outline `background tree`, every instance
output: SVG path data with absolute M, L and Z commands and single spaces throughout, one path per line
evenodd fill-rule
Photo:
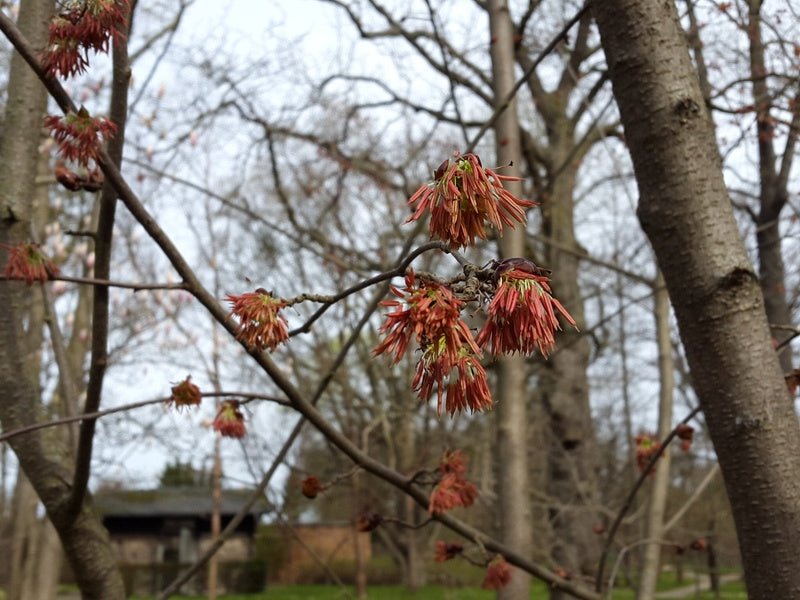
M 638 216 L 652 242 L 671 295 L 695 385 L 719 459 L 737 525 L 749 594 L 758 599 L 791 595 L 800 585 L 795 571 L 789 566 L 795 559 L 794 541 L 787 541 L 780 531 L 797 529 L 798 512 L 791 507 L 798 494 L 796 474 L 800 464 L 789 448 L 798 431 L 797 418 L 786 399 L 787 391 L 770 340 L 760 287 L 739 239 L 722 176 L 711 123 L 693 70 L 674 6 L 654 3 L 612 2 L 594 7 L 641 192 Z M 721 381 L 718 375 L 720 368 L 730 376 Z

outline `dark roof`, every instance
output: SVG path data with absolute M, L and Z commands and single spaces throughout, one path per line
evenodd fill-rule
M 94 505 L 104 517 L 162 516 L 194 516 L 209 515 L 212 511 L 211 489 L 205 487 L 166 487 L 153 490 L 106 490 L 97 492 L 94 497 Z M 222 490 L 221 515 L 235 515 L 251 496 L 253 490 Z M 268 511 L 268 505 L 262 496 L 249 510 L 247 514 L 258 515 Z

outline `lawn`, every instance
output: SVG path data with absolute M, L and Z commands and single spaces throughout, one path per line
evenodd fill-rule
M 413 595 L 401 586 L 369 586 L 369 600 L 401 600 L 411 597 L 415 600 L 490 600 L 496 597 L 496 593 L 477 588 L 430 586 L 426 586 Z M 344 588 L 327 585 L 303 585 L 281 586 L 270 586 L 268 591 L 260 594 L 238 595 L 221 595 L 218 600 L 347 600 L 355 597 L 350 587 Z M 736 582 L 723 586 L 720 600 L 746 600 L 747 596 L 742 583 Z M 531 595 L 531 600 L 546 600 L 548 596 L 544 584 L 534 584 Z M 635 594 L 629 590 L 620 590 L 612 596 L 613 600 L 633 600 Z M 714 600 L 713 594 L 709 592 L 696 595 L 692 593 L 686 597 L 692 600 Z M 201 596 L 176 596 L 180 600 L 203 600 Z

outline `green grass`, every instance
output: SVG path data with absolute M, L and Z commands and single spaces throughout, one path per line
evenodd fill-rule
M 465 587 L 426 586 L 413 595 L 401 586 L 369 586 L 368 591 L 370 600 L 401 600 L 409 598 L 416 600 L 490 600 L 496 597 L 495 593 L 477 588 Z M 218 600 L 345 600 L 355 597 L 350 586 L 344 589 L 328 585 L 299 585 L 281 586 L 269 586 L 268 591 L 260 594 L 238 595 L 221 595 Z M 735 582 L 722 587 L 721 600 L 748 600 L 743 583 Z M 531 600 L 546 600 L 548 597 L 545 584 L 535 583 L 531 593 Z M 629 590 L 619 590 L 613 594 L 613 600 L 633 600 L 635 594 Z M 691 594 L 688 598 L 692 600 L 715 600 L 711 591 L 697 595 Z M 181 600 L 202 600 L 202 596 L 176 596 Z M 668 589 L 676 587 L 675 582 L 665 581 L 661 589 Z

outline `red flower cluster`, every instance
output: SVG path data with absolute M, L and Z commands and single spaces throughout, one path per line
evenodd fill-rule
M 393 356 L 393 362 L 397 362 L 404 356 L 412 336 L 420 346 L 435 341 L 443 344 L 447 353 L 454 359 L 464 342 L 474 347 L 474 351 L 478 352 L 468 328 L 460 319 L 460 313 L 465 303 L 458 299 L 449 288 L 438 283 L 426 281 L 417 282 L 414 272 L 410 270 L 405 277 L 405 288 L 404 292 L 393 286 L 390 291 L 401 300 L 385 300 L 380 305 L 397 309 L 386 315 L 386 321 L 379 331 L 387 336 L 372 350 L 375 355 L 387 353 Z
M 222 436 L 236 438 L 243 438 L 246 434 L 246 428 L 243 415 L 239 409 L 239 401 L 228 400 L 222 403 L 213 422 L 213 429 L 219 432 Z
M 42 252 L 38 244 L 22 242 L 13 247 L 5 244 L 0 245 L 8 251 L 8 258 L 4 272 L 5 278 L 24 281 L 30 286 L 35 281 L 44 282 L 53 277 L 58 275 L 59 269 Z
M 431 493 L 429 508 L 430 514 L 441 514 L 459 506 L 467 507 L 473 504 L 478 495 L 478 491 L 475 486 L 464 478 L 466 467 L 466 458 L 460 450 L 445 453 L 439 465 L 440 478 L 438 483 Z
M 434 174 L 434 181 L 419 188 L 407 202 L 415 210 L 408 222 L 417 220 L 428 210 L 431 215 L 429 230 L 431 235 L 449 243 L 453 249 L 473 244 L 476 238 L 486 239 L 485 220 L 501 234 L 504 224 L 512 228 L 517 224 L 526 221 L 525 209 L 533 206 L 537 203 L 517 198 L 503 187 L 502 180 L 520 180 L 516 177 L 499 175 L 492 170 L 483 167 L 477 154 L 468 153 L 443 162 Z
M 201 403 L 202 397 L 200 390 L 195 384 L 191 383 L 191 376 L 187 376 L 187 378 L 171 388 L 171 395 L 167 402 L 167 406 L 174 406 L 179 410 L 185 406 L 196 406 Z
M 634 439 L 636 450 L 636 459 L 639 470 L 643 472 L 647 467 L 652 457 L 660 452 L 661 445 L 656 438 L 648 434 L 639 434 Z M 651 475 L 655 472 L 655 464 L 648 474 Z
M 50 116 L 45 117 L 45 126 L 50 129 L 52 137 L 58 142 L 59 152 L 64 159 L 74 161 L 82 166 L 87 167 L 90 161 L 98 162 L 99 149 L 101 144 L 111 138 L 116 132 L 116 125 L 107 118 L 93 118 L 85 108 L 81 108 L 78 113 L 69 112 L 64 117 Z
M 325 488 L 318 478 L 314 476 L 308 476 L 303 481 L 301 485 L 301 493 L 307 498 L 312 499 L 316 498 L 319 493 L 325 489 Z
M 356 518 L 356 529 L 360 532 L 369 532 L 374 530 L 383 522 L 383 518 L 380 514 L 370 511 L 364 511 Z
M 485 589 L 499 590 L 507 586 L 511 579 L 511 568 L 503 556 L 498 555 L 489 563 L 485 577 L 481 587 Z
M 279 314 L 279 310 L 287 305 L 284 301 L 273 297 L 265 289 L 259 288 L 253 292 L 240 295 L 228 295 L 227 299 L 232 305 L 232 312 L 240 321 L 236 337 L 250 347 L 258 349 L 266 349 L 273 351 L 280 344 L 285 342 L 289 339 L 287 322 L 285 318 Z
M 435 546 L 435 553 L 434 560 L 437 562 L 444 562 L 455 558 L 463 552 L 463 545 L 458 543 L 449 543 L 441 540 L 437 540 Z
M 546 358 L 555 344 L 555 331 L 561 329 L 557 315 L 563 316 L 572 326 L 576 326 L 575 321 L 563 306 L 551 294 L 548 277 L 542 274 L 535 274 L 532 268 L 526 268 L 523 263 L 500 273 L 497 288 L 488 308 L 488 319 L 477 338 L 477 344 L 483 349 L 489 348 L 493 354 L 520 352 L 529 355 L 537 349 Z
M 392 292 L 403 300 L 388 300 L 382 304 L 396 309 L 386 315 L 386 321 L 380 331 L 387 336 L 372 350 L 375 355 L 387 353 L 393 356 L 393 362 L 399 361 L 405 354 L 412 336 L 423 351 L 418 363 L 413 387 L 421 400 L 426 401 L 437 390 L 437 411 L 440 415 L 444 404 L 449 415 L 468 409 L 474 411 L 484 410 L 492 405 L 485 369 L 479 362 L 480 351 L 469 329 L 459 316 L 464 305 L 449 288 L 438 283 L 424 281 L 417 283 L 414 273 L 410 271 L 405 278 L 406 283 L 405 292 L 393 287 Z M 446 391 L 447 396 L 445 404 L 444 397 Z
M 686 423 L 681 423 L 676 428 L 676 435 L 681 441 L 680 446 L 683 451 L 687 453 L 690 449 L 693 441 L 694 428 Z
M 689 546 L 692 550 L 701 551 L 706 551 L 708 548 L 708 542 L 706 538 L 699 538 L 692 541 Z
M 114 38 L 115 42 L 123 39 L 129 10 L 128 0 L 70 0 L 65 3 L 67 10 L 56 16 L 50 25 L 48 47 L 43 58 L 43 67 L 52 76 L 59 74 L 66 78 L 85 72 L 88 65 L 89 50 L 104 53 L 108 51 L 110 38 Z

